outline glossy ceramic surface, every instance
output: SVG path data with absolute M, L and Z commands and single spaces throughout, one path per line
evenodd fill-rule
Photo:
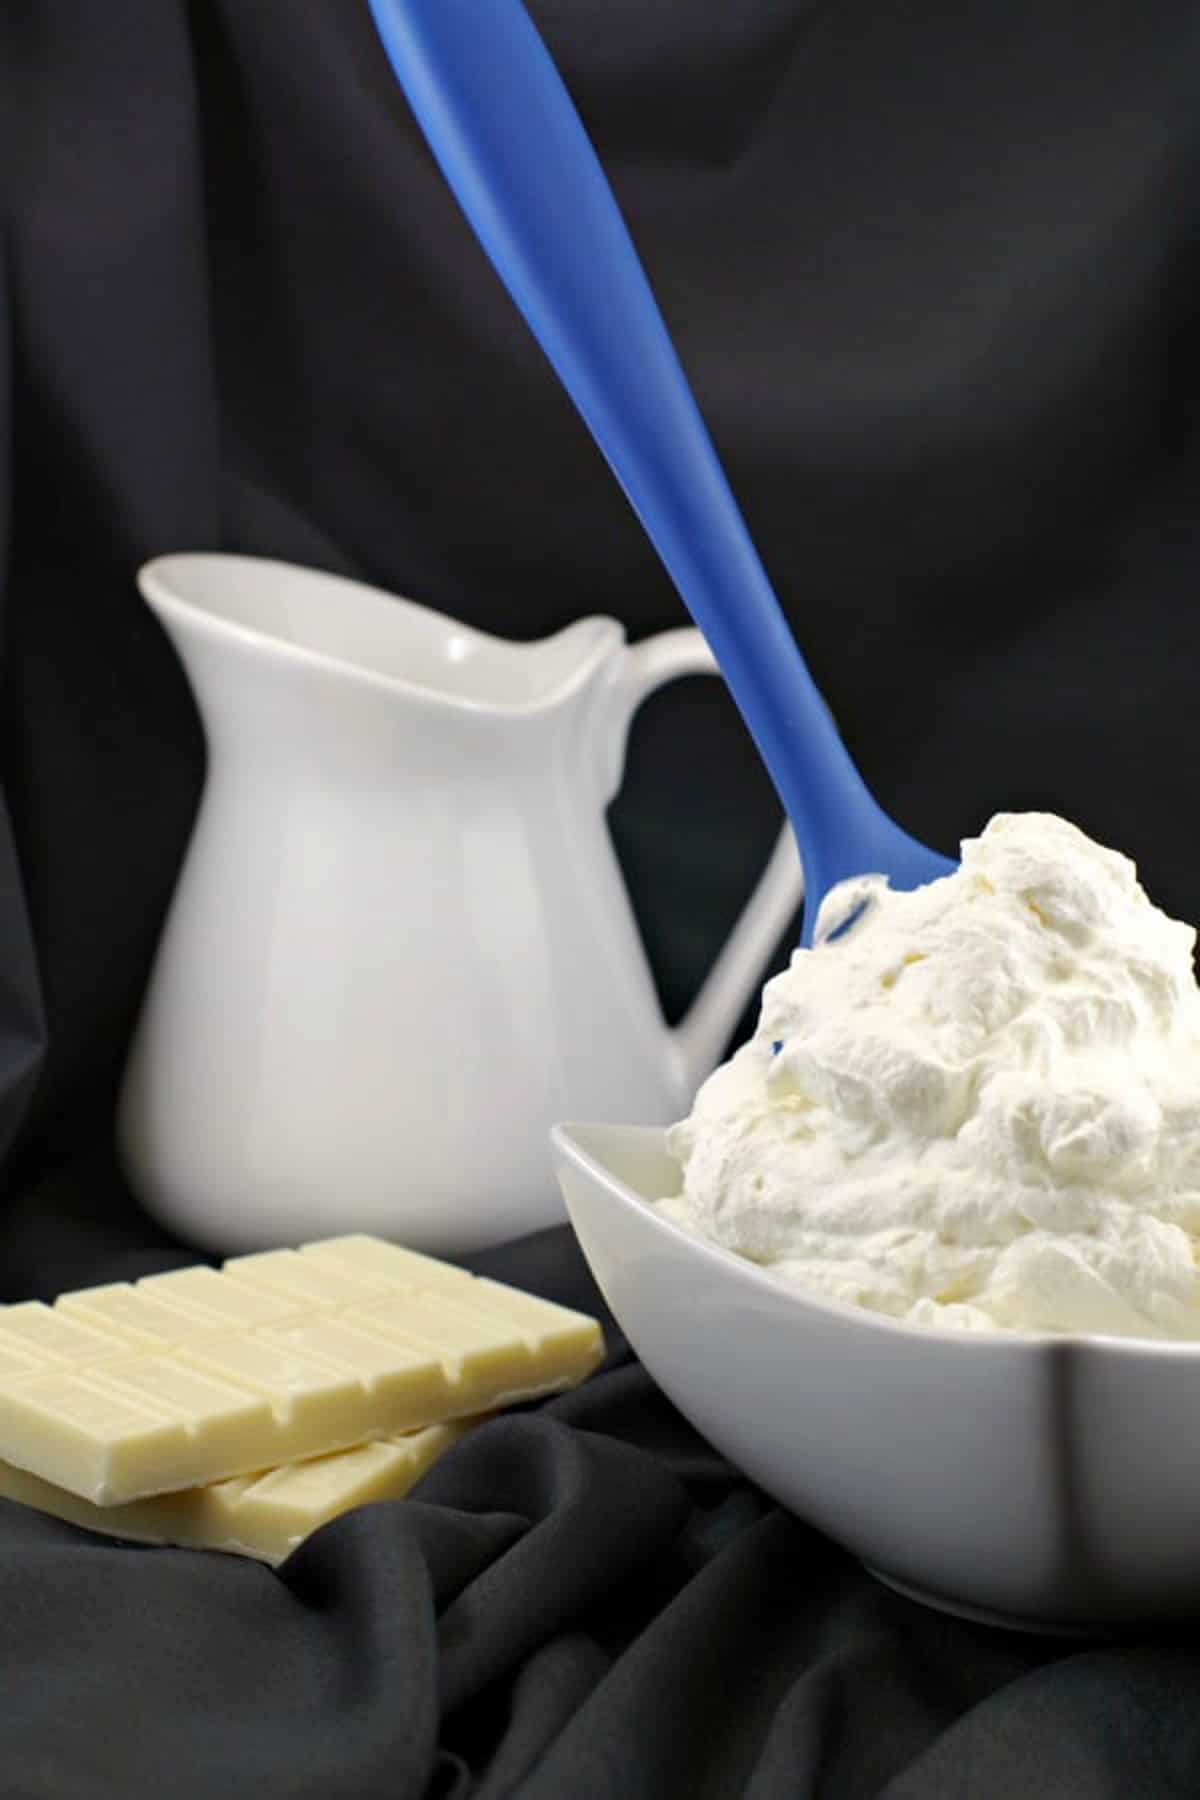
M 645 1201 L 678 1189 L 678 1174 L 657 1129 L 567 1124 L 552 1133 L 556 1164 L 571 1221 L 605 1298 L 654 1379 L 705 1436 L 769 1494 L 852 1551 L 884 1580 L 934 1605 L 993 1622 L 1045 1631 L 1106 1632 L 1150 1621 L 1196 1617 L 1200 1604 L 1200 1345 L 993 1333 L 957 1334 L 907 1326 L 850 1306 L 815 1299 L 660 1218 Z
M 121 1095 L 118 1138 L 131 1182 L 150 1210 L 194 1243 L 227 1252 L 350 1229 L 368 1229 L 448 1253 L 507 1238 L 563 1218 L 546 1142 L 551 1122 L 573 1112 L 606 1112 L 654 1123 L 679 1114 L 719 1054 L 802 893 L 795 847 L 784 838 L 688 1016 L 675 1032 L 665 1026 L 604 818 L 622 775 L 627 730 L 638 704 L 664 681 L 716 669 L 699 632 L 678 629 L 630 648 L 614 619 L 587 617 L 540 643 L 511 644 L 360 584 L 260 559 L 186 554 L 148 564 L 139 584 L 181 655 L 203 718 L 209 756 L 202 804 L 156 958 Z

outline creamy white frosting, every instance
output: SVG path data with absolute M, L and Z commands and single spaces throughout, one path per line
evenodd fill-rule
M 682 1193 L 657 1203 L 665 1215 L 810 1290 L 922 1324 L 1200 1338 L 1200 996 L 1191 961 L 1196 932 L 1150 904 L 1131 862 L 1052 814 L 1000 814 L 963 847 L 957 871 L 913 892 L 895 892 L 879 877 L 835 889 L 823 906 L 816 936 L 856 898 L 867 904 L 846 934 L 795 952 L 788 969 L 766 985 L 758 1030 L 699 1090 L 690 1118 L 670 1128 L 668 1145 L 682 1166 Z

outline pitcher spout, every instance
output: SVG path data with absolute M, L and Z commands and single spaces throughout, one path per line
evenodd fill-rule
M 622 629 L 613 619 L 587 617 L 542 640 L 521 644 L 478 631 L 425 606 L 339 576 L 259 558 L 208 553 L 167 555 L 143 566 L 137 579 L 143 595 L 170 635 L 199 686 L 215 658 L 226 668 L 234 660 L 302 681 L 358 685 L 428 709 L 512 714 L 547 709 L 587 683 L 590 671 L 624 640 Z

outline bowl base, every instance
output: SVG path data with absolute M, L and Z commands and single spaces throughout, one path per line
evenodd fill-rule
M 975 1623 L 1022 1633 L 1083 1639 L 1113 1639 L 1125 1635 L 1132 1627 L 1100 1622 L 1063 1621 L 1010 1614 L 961 1602 L 901 1580 L 870 1564 L 863 1563 L 864 1569 L 878 1581 L 903 1597 L 938 1611 Z

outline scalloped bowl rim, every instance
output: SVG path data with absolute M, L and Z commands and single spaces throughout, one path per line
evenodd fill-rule
M 929 1326 L 896 1318 L 873 1309 L 807 1290 L 788 1278 L 682 1226 L 657 1210 L 655 1201 L 668 1196 L 643 1194 L 584 1142 L 589 1134 L 644 1140 L 666 1160 L 675 1163 L 665 1145 L 666 1128 L 585 1121 L 563 1121 L 551 1128 L 551 1144 L 563 1155 L 580 1164 L 616 1199 L 650 1229 L 665 1235 L 685 1257 L 697 1258 L 735 1282 L 785 1295 L 799 1310 L 900 1339 L 944 1342 L 958 1351 L 1008 1350 L 1024 1355 L 1069 1347 L 1102 1353 L 1200 1360 L 1200 1339 L 1154 1339 L 1117 1334 L 995 1328 L 967 1329 Z

